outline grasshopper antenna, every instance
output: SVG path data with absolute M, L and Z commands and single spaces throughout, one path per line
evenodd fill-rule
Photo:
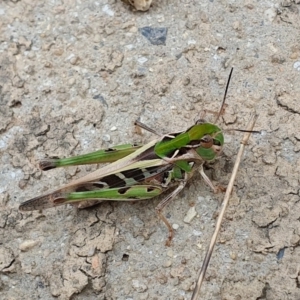
M 252 131 L 242 129 L 230 128 L 231 129 L 226 129 L 222 131 L 225 132 L 235 131 L 247 133 L 248 131 L 248 133 L 257 134 L 261 134 L 262 132 L 263 131 L 250 130 Z
M 160 136 L 162 135 L 153 129 L 149 127 L 145 124 L 141 122 L 138 120 L 137 119 L 134 123 L 134 125 L 139 127 L 156 135 Z
M 227 93 L 229 86 L 230 81 L 232 76 L 233 68 L 231 68 L 231 69 L 227 83 L 223 99 L 219 112 L 214 123 L 216 123 L 223 111 L 224 107 L 227 94 Z

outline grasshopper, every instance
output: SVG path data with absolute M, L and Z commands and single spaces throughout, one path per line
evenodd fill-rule
M 44 171 L 59 167 L 87 164 L 105 163 L 109 164 L 50 193 L 33 198 L 21 204 L 19 208 L 22 211 L 40 210 L 64 204 L 74 204 L 81 208 L 97 204 L 103 201 L 133 201 L 150 199 L 168 191 L 168 193 L 155 209 L 158 215 L 168 228 L 168 237 L 165 245 L 169 246 L 174 235 L 173 228 L 161 211 L 178 195 L 195 172 L 199 170 L 206 183 L 216 192 L 216 189 L 204 172 L 203 165 L 206 161 L 214 160 L 221 152 L 224 142 L 224 136 L 221 129 L 216 125 L 199 119 L 194 125 L 184 131 L 165 135 L 152 141 L 145 145 L 132 145 L 128 144 L 116 146 L 105 150 L 100 150 L 92 153 L 68 158 L 56 159 L 43 159 L 38 166 Z M 217 118 L 218 120 L 223 108 L 232 71 L 231 69 L 221 108 Z M 155 133 L 157 132 L 140 123 L 136 123 L 141 127 Z

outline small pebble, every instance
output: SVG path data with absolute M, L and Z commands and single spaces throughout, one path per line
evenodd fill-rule
M 24 252 L 28 251 L 29 250 L 34 247 L 34 246 L 38 244 L 38 241 L 30 240 L 26 240 L 28 241 L 25 241 L 21 244 L 19 245 L 19 249 Z
M 231 252 L 230 255 L 230 256 L 232 260 L 236 260 L 237 256 L 235 252 Z
M 112 17 L 113 15 L 114 17 L 114 11 L 112 10 L 108 4 L 107 4 L 103 6 L 102 11 L 108 15 Z
M 300 71 L 300 61 L 296 61 L 293 66 L 297 71 Z
M 242 27 L 241 22 L 239 21 L 235 21 L 232 26 L 234 27 L 232 28 L 238 31 L 240 31 Z
M 164 262 L 164 267 L 170 267 L 172 265 L 172 261 L 170 260 L 168 260 Z
M 190 223 L 197 214 L 197 213 L 194 206 L 190 208 L 187 213 L 183 221 L 186 223 Z
M 198 197 L 198 202 L 204 202 L 205 200 L 205 198 L 201 196 Z
M 193 235 L 196 236 L 201 236 L 202 234 L 202 232 L 197 230 L 193 230 Z
M 112 139 L 111 138 L 109 134 L 105 134 L 104 136 L 103 134 L 102 140 L 106 142 L 108 142 Z
M 225 83 L 226 82 L 222 79 L 221 78 L 218 82 L 219 85 L 223 86 Z
M 28 51 L 27 58 L 30 59 L 34 59 L 36 56 L 35 52 L 31 51 L 29 53 Z
M 76 80 L 73 76 L 73 78 L 70 78 L 68 81 L 68 85 L 69 87 L 73 86 L 76 82 Z
M 58 48 L 54 50 L 53 53 L 53 54 L 57 56 L 61 56 L 64 52 L 65 51 L 61 48 Z
M 148 58 L 144 57 L 140 57 L 139 59 L 138 57 L 138 62 L 141 64 L 143 64 L 148 61 Z
M 175 231 L 176 230 L 179 228 L 179 225 L 177 224 L 173 224 L 172 227 Z
M 78 56 L 74 56 L 70 59 L 70 63 L 73 65 L 75 65 L 78 61 L 79 60 Z
M 297 59 L 298 57 L 298 52 L 294 51 L 296 52 L 292 52 L 289 57 L 291 58 L 289 59 Z
M 114 126 L 112 127 L 111 127 L 110 131 L 116 131 L 118 129 L 116 128 L 118 127 Z

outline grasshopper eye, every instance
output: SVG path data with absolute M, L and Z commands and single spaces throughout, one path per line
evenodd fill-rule
M 220 153 L 222 150 L 222 145 L 220 141 L 216 139 L 213 139 L 213 143 L 212 148 L 216 154 L 220 154 Z
M 215 139 L 213 141 L 213 145 L 220 146 L 221 146 L 221 142 L 219 140 Z
M 201 138 L 200 143 L 203 148 L 211 148 L 213 145 L 213 138 L 209 135 L 205 135 Z

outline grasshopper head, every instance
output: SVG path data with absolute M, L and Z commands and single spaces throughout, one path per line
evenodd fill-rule
M 200 145 L 196 150 L 197 154 L 203 159 L 209 161 L 215 159 L 216 156 L 220 154 L 224 143 L 224 136 L 221 130 L 215 125 L 211 124 L 210 128 L 214 128 L 213 132 L 210 132 L 203 135 L 200 140 Z M 203 124 L 204 126 L 207 124 Z

